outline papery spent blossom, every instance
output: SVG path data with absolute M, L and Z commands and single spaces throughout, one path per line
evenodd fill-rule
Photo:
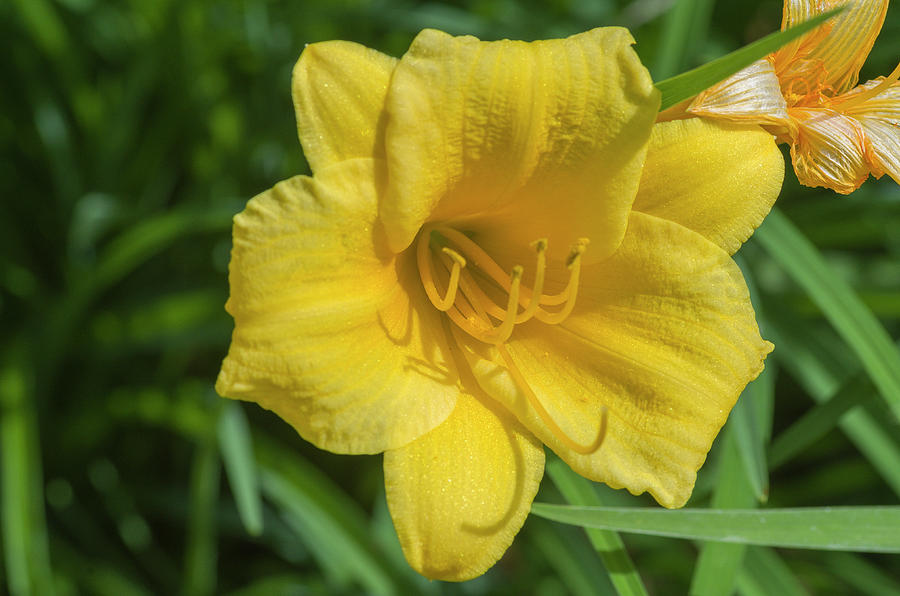
M 889 75 L 857 85 L 859 72 L 883 24 L 888 6 L 888 0 L 785 0 L 782 30 L 842 5 L 847 8 L 821 27 L 698 95 L 687 108 L 688 114 L 764 125 L 782 142 L 790 144 L 793 166 L 801 183 L 811 187 L 823 186 L 847 195 L 857 189 L 870 174 L 877 178 L 886 173 L 900 184 L 900 65 Z
M 299 135 L 314 176 L 296 176 L 253 198 L 235 219 L 228 310 L 236 320 L 232 343 L 215 387 L 221 395 L 253 401 L 276 412 L 316 446 L 338 453 L 383 453 L 388 506 L 408 562 L 426 577 L 460 581 L 480 575 L 500 558 L 525 520 L 543 474 L 545 444 L 582 475 L 637 494 L 648 490 L 664 507 L 683 506 L 714 438 L 744 386 L 759 373 L 771 345 L 761 339 L 742 275 L 730 257 L 766 215 L 780 189 L 784 164 L 771 135 L 758 128 L 691 120 L 654 125 L 660 98 L 623 28 L 601 28 L 562 40 L 486 42 L 424 30 L 400 61 L 350 42 L 323 42 L 306 47 L 294 70 L 293 91 Z

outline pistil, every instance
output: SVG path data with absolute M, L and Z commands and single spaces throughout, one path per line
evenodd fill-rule
M 586 455 L 595 452 L 604 441 L 608 415 L 603 407 L 597 436 L 591 444 L 583 445 L 571 438 L 553 419 L 529 385 L 505 347 L 516 325 L 535 319 L 546 324 L 560 324 L 572 313 L 578 293 L 582 256 L 589 242 L 580 238 L 572 248 L 566 262 L 569 278 L 565 288 L 558 294 L 544 294 L 548 243 L 546 239 L 539 239 L 530 244 L 536 254 L 533 288 L 522 284 L 523 268 L 516 264 L 508 274 L 472 239 L 453 228 L 438 225 L 424 228 L 420 233 L 416 249 L 419 275 L 429 300 L 439 311 L 444 312 L 457 327 L 475 339 L 496 347 L 513 381 L 552 434 L 574 452 Z M 493 284 L 507 295 L 506 306 L 502 307 L 480 286 L 479 279 Z M 446 281 L 446 288 L 438 290 L 439 277 Z M 435 276 L 435 262 L 440 267 L 441 275 Z M 477 270 L 481 277 L 477 278 L 472 270 Z M 550 311 L 544 307 L 561 307 Z
M 578 443 L 562 430 L 547 411 L 527 382 L 511 357 L 507 349 L 501 345 L 498 350 L 516 385 L 525 396 L 529 404 L 535 411 L 553 435 L 570 449 L 582 455 L 588 455 L 599 449 L 605 439 L 608 420 L 608 411 L 605 406 L 601 408 L 601 418 L 597 434 L 593 442 L 587 445 Z

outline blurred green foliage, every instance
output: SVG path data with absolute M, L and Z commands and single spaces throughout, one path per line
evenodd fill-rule
M 3 525 L 1 581 L 13 594 L 353 594 L 358 593 L 567 594 L 612 593 L 613 588 L 585 532 L 532 517 L 506 557 L 484 577 L 461 586 L 425 582 L 403 562 L 384 501 L 379 457 L 344 457 L 317 451 L 271 413 L 218 399 L 211 386 L 229 341 L 231 322 L 225 311 L 231 218 L 250 197 L 287 177 L 308 171 L 297 142 L 289 91 L 290 72 L 305 43 L 346 38 L 400 56 L 418 30 L 428 26 L 487 39 L 560 37 L 600 25 L 620 24 L 633 29 L 639 53 L 659 80 L 706 61 L 779 28 L 782 7 L 778 1 L 646 0 L 457 0 L 448 2 L 401 0 L 12 0 L 1 4 L 0 182 L 0 446 Z M 823 315 L 815 288 L 801 287 L 787 274 L 776 230 L 741 250 L 742 263 L 752 283 L 765 335 L 778 344 L 763 379 L 751 387 L 702 471 L 692 506 L 762 506 L 757 495 L 775 506 L 896 504 L 900 493 L 900 430 L 865 372 L 868 364 Z M 752 548 L 726 549 L 680 540 L 624 535 L 623 541 L 650 594 L 717 593 L 900 593 L 900 563 L 895 556 Z M 900 338 L 900 190 L 891 180 L 869 181 L 851 198 L 800 188 L 789 171 L 780 204 L 790 230 L 808 238 L 831 281 L 846 289 L 888 337 Z M 862 78 L 887 74 L 896 61 L 900 14 L 894 6 Z M 644 505 L 649 501 L 597 487 L 591 498 L 610 505 Z M 562 497 L 548 478 L 538 500 L 561 502 Z M 619 537 L 591 534 L 594 544 Z

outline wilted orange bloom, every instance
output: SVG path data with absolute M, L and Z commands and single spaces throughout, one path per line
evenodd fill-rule
M 778 141 L 790 144 L 794 169 L 801 183 L 811 187 L 823 186 L 847 195 L 858 188 L 870 174 L 878 178 L 886 173 L 900 184 L 900 65 L 889 75 L 857 85 L 859 72 L 884 22 L 889 0 L 784 0 L 783 30 L 844 4 L 846 9 L 823 26 L 698 95 L 688 107 L 687 112 L 695 115 L 763 125 L 777 136 Z

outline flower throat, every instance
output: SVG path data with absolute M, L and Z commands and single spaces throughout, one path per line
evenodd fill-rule
M 456 326 L 477 340 L 495 346 L 516 385 L 553 434 L 571 450 L 585 455 L 597 451 L 605 438 L 608 412 L 603 408 L 598 435 L 590 445 L 578 444 L 558 426 L 536 396 L 504 345 L 511 335 L 515 325 L 534 319 L 546 324 L 560 324 L 571 314 L 577 297 L 581 267 L 581 258 L 589 243 L 589 239 L 579 239 L 572 248 L 566 262 L 570 277 L 563 291 L 557 294 L 544 294 L 547 240 L 539 239 L 531 244 L 537 254 L 533 288 L 522 284 L 523 267 L 516 264 L 508 274 L 480 247 L 466 235 L 452 228 L 438 225 L 425 227 L 419 234 L 416 251 L 419 274 L 428 298 L 436 309 L 445 313 Z M 507 296 L 505 307 L 497 303 L 479 284 L 471 269 L 476 269 L 480 275 Z M 439 291 L 436 270 L 441 271 L 446 280 L 445 288 Z

